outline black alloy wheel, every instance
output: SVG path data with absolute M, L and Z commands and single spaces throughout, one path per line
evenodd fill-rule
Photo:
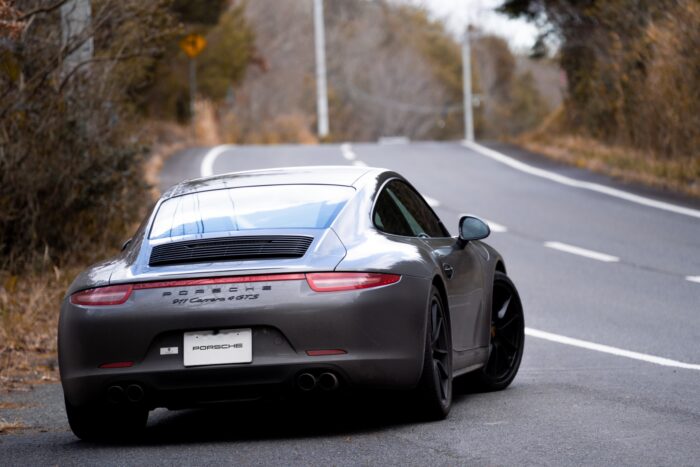
M 433 287 L 428 308 L 428 318 L 423 370 L 418 390 L 426 418 L 436 420 L 445 418 L 450 411 L 452 399 L 452 349 L 449 325 L 441 297 L 437 289 Z
M 509 386 L 517 374 L 521 362 L 524 349 L 524 316 L 522 304 L 517 290 L 512 281 L 504 273 L 496 272 L 494 278 L 490 335 L 489 358 L 485 366 L 473 373 L 474 379 L 478 389 L 488 391 L 502 390 Z

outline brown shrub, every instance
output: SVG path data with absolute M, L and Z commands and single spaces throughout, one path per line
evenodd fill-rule
M 20 270 L 37 258 L 48 256 L 57 264 L 76 259 L 87 261 L 103 254 L 104 245 L 117 245 L 126 237 L 125 229 L 142 214 L 147 187 L 141 175 L 145 140 L 136 130 L 137 91 L 150 82 L 149 71 L 159 56 L 159 48 L 170 33 L 167 2 L 114 1 L 102 0 L 93 4 L 91 35 L 81 34 L 62 44 L 59 10 L 51 8 L 30 18 L 23 26 L 21 34 L 7 37 L 0 43 L 0 80 L 2 87 L 0 106 L 0 269 Z M 75 68 L 65 68 L 70 52 L 79 48 L 89 37 L 94 43 L 94 54 Z M 37 0 L 23 5 L 27 7 L 51 7 L 55 2 Z M 11 19 L 18 12 L 10 12 L 5 15 Z

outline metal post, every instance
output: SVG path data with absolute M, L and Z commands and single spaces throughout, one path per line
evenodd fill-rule
M 190 117 L 193 121 L 195 114 L 195 110 L 196 88 L 197 90 L 196 81 L 196 58 L 190 58 L 189 63 L 189 83 L 190 87 L 189 91 L 190 97 Z
M 329 134 L 328 100 L 327 95 L 326 72 L 324 19 L 323 10 L 323 0 L 314 0 L 314 17 L 316 72 L 317 100 L 318 135 L 321 139 L 325 137 Z
M 469 24 L 467 23 L 465 30 L 462 47 L 463 81 L 463 96 L 465 136 L 466 140 L 471 142 L 474 141 L 474 129 L 473 114 L 472 91 L 471 60 Z
M 62 47 L 68 47 L 74 50 L 64 58 L 62 69 L 63 76 L 70 74 L 76 67 L 81 66 L 89 62 L 93 55 L 93 40 L 90 29 L 91 25 L 91 7 L 90 0 L 68 0 L 60 7 L 62 39 Z

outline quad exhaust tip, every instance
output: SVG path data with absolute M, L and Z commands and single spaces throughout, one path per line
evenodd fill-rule
M 125 388 L 116 384 L 107 388 L 107 398 L 109 402 L 116 404 L 122 403 L 126 401 L 133 403 L 137 403 L 142 401 L 145 395 L 144 390 L 139 384 L 131 384 Z
M 144 390 L 140 385 L 136 384 L 130 384 L 126 389 L 126 397 L 130 402 L 135 403 L 142 401 L 144 396 Z
M 125 397 L 124 389 L 120 386 L 115 385 L 108 387 L 107 392 L 108 400 L 113 403 L 120 403 L 124 401 Z
M 334 373 L 328 372 L 324 372 L 319 376 L 318 380 L 318 384 L 319 388 L 325 391 L 331 391 L 337 389 L 339 385 L 339 381 L 337 377 Z
M 299 388 L 303 391 L 307 392 L 312 390 L 316 387 L 317 381 L 314 375 L 310 373 L 301 373 L 297 378 L 297 384 Z

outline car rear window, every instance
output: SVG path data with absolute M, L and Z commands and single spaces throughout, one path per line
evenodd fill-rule
M 151 229 L 150 238 L 157 239 L 187 235 L 225 232 L 260 229 L 288 229 L 292 228 L 319 229 L 328 227 L 353 193 L 354 189 L 346 186 L 324 185 L 273 185 L 222 189 L 192 193 L 166 200 L 160 205 Z

